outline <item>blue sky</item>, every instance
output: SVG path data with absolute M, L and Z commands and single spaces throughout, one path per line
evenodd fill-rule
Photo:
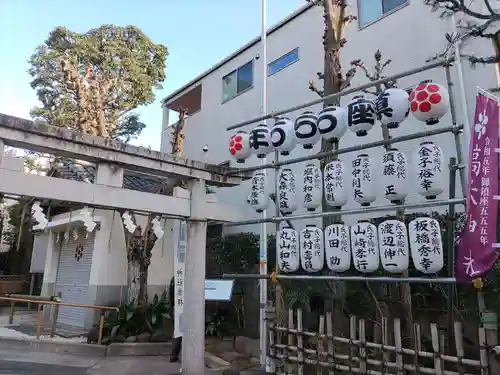
M 237 49 L 242 45 L 260 34 L 261 0 L 134 0 L 88 0 L 84 1 L 66 0 L 0 0 L 0 13 L 2 20 L 0 24 L 0 112 L 22 117 L 29 118 L 29 110 L 38 103 L 36 96 L 29 84 L 31 78 L 27 73 L 28 65 L 27 60 L 37 45 L 42 44 L 49 32 L 56 26 L 65 26 L 76 32 L 84 32 L 101 24 L 134 25 L 142 29 L 154 42 L 166 45 L 170 54 L 167 60 L 166 79 L 163 90 L 157 92 L 156 102 L 138 110 L 147 126 L 140 139 L 133 143 L 159 149 L 160 145 L 161 115 L 160 100 Z M 267 0 L 267 24 L 271 26 L 305 4 L 305 0 Z

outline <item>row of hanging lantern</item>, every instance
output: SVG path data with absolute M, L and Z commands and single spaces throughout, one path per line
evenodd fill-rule
M 431 141 L 424 141 L 413 152 L 412 165 L 415 175 L 415 180 L 410 182 L 409 175 L 409 164 L 405 154 L 395 149 L 388 150 L 381 158 L 381 179 L 376 179 L 373 175 L 373 168 L 374 164 L 372 158 L 366 154 L 360 154 L 352 162 L 352 186 L 351 193 L 353 200 L 363 206 L 369 206 L 376 200 L 378 188 L 381 183 L 383 197 L 393 203 L 399 203 L 407 197 L 410 189 L 410 183 L 415 183 L 416 192 L 427 199 L 434 199 L 443 192 L 446 181 L 446 171 L 443 150 Z M 327 163 L 323 172 L 313 163 L 306 164 L 302 173 L 303 183 L 301 192 L 302 200 L 302 206 L 309 211 L 314 211 L 321 206 L 323 195 L 327 205 L 334 208 L 339 209 L 348 202 L 349 190 L 349 184 L 345 163 L 339 160 Z M 290 214 L 298 209 L 300 198 L 295 173 L 289 168 L 281 168 L 278 175 L 278 203 L 282 214 Z M 266 190 L 266 174 L 262 171 L 256 171 L 253 176 L 251 184 L 251 191 L 248 202 L 257 212 L 261 212 L 268 207 L 269 199 Z
M 449 106 L 449 99 L 447 90 L 440 85 L 430 82 L 424 82 L 419 85 L 409 94 L 404 90 L 397 88 L 391 88 L 384 91 L 373 101 L 362 95 L 355 96 L 345 107 L 329 106 L 320 111 L 317 115 L 310 111 L 305 112 L 297 117 L 294 123 L 289 117 L 279 117 L 271 129 L 265 124 L 260 124 L 248 133 L 241 131 L 229 138 L 229 151 L 238 163 L 243 163 L 254 153 L 259 158 L 265 158 L 267 154 L 276 151 L 285 156 L 295 149 L 297 144 L 302 145 L 304 149 L 309 150 L 322 138 L 328 141 L 338 140 L 346 133 L 347 129 L 351 130 L 359 137 L 366 136 L 376 123 L 377 119 L 389 129 L 397 128 L 408 116 L 410 111 L 416 119 L 430 125 L 434 125 L 447 113 Z
M 440 227 L 437 220 L 426 217 L 420 217 L 410 221 L 408 230 L 403 222 L 398 220 L 387 220 L 376 226 L 368 222 L 360 222 L 350 227 L 344 224 L 333 224 L 326 227 L 324 231 L 320 228 L 313 225 L 307 226 L 299 232 L 291 228 L 283 228 L 277 233 L 278 268 L 283 273 L 296 272 L 301 268 L 307 272 L 313 273 L 321 271 L 325 266 L 332 272 L 345 272 L 349 270 L 352 263 L 357 271 L 364 273 L 376 272 L 380 267 L 387 272 L 400 274 L 408 270 L 410 255 L 416 270 L 425 274 L 432 274 L 440 271 L 444 264 L 443 250 Z

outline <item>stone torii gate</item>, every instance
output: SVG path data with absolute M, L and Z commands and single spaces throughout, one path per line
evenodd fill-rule
M 145 148 L 137 147 L 44 124 L 38 124 L 28 120 L 0 114 L 0 193 L 4 196 L 23 196 L 54 201 L 64 201 L 99 208 L 151 213 L 172 218 L 185 219 L 187 223 L 187 245 L 185 269 L 185 281 L 183 357 L 190 360 L 183 362 L 183 372 L 190 375 L 200 375 L 204 373 L 205 329 L 205 308 L 204 287 L 207 220 L 224 221 L 238 221 L 244 219 L 236 208 L 206 199 L 205 185 L 220 186 L 234 186 L 251 177 L 246 175 L 226 175 L 232 169 L 174 156 Z M 43 176 L 5 169 L 1 167 L 5 146 L 13 147 L 91 162 L 97 166 L 96 180 L 94 184 Z M 134 191 L 122 188 L 124 170 L 187 182 L 188 198 Z

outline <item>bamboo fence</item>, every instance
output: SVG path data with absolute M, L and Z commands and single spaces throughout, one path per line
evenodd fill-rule
M 392 374 L 399 375 L 427 374 L 440 375 L 500 375 L 491 373 L 489 361 L 494 359 L 490 358 L 490 351 L 486 344 L 486 336 L 484 328 L 478 328 L 478 336 L 477 355 L 470 355 L 476 359 L 465 358 L 463 328 L 461 322 L 455 322 L 453 335 L 454 339 L 454 348 L 447 348 L 448 351 L 453 351 L 454 355 L 445 354 L 445 335 L 435 323 L 430 323 L 430 340 L 427 352 L 422 339 L 422 326 L 418 323 L 413 323 L 413 335 L 411 348 L 404 347 L 400 319 L 393 319 L 392 332 L 394 343 L 388 343 L 389 319 L 383 318 L 381 324 L 381 342 L 372 342 L 367 339 L 366 320 L 350 317 L 349 337 L 333 336 L 333 322 L 331 312 L 319 318 L 318 332 L 303 330 L 303 313 L 301 309 L 294 311 L 289 309 L 288 318 L 288 326 L 278 325 L 269 320 L 269 353 L 276 367 L 276 374 L 287 375 L 295 374 L 300 375 L 335 375 L 355 374 L 378 375 Z

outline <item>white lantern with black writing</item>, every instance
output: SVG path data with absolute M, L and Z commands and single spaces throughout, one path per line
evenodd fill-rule
M 418 193 L 428 199 L 434 199 L 443 192 L 446 182 L 446 166 L 442 149 L 431 141 L 426 141 L 419 144 L 421 145 L 414 150 L 412 162 L 414 166 L 417 191 Z
M 327 106 L 318 113 L 318 117 L 317 122 L 319 132 L 324 140 L 331 141 L 338 140 L 346 133 L 347 127 L 347 111 L 344 107 L 331 106 Z
M 279 230 L 276 238 L 277 244 L 278 267 L 281 272 L 285 273 L 290 272 L 294 272 L 298 270 L 300 265 L 299 246 L 299 237 L 297 231 L 291 228 L 283 228 Z
M 347 124 L 349 129 L 355 133 L 358 137 L 366 136 L 376 123 L 376 106 L 374 102 L 366 98 L 362 95 L 357 95 L 347 104 Z
M 338 272 L 344 272 L 350 269 L 351 263 L 350 231 L 348 226 L 343 224 L 333 224 L 326 227 L 324 231 L 325 243 L 325 249 L 326 265 L 331 271 Z
M 318 272 L 324 267 L 324 237 L 322 229 L 313 225 L 308 225 L 300 231 L 300 255 L 302 268 L 307 272 Z
M 294 125 L 291 119 L 287 117 L 281 117 L 277 118 L 275 123 L 271 130 L 271 141 L 274 148 L 279 151 L 281 155 L 285 156 L 289 155 L 292 150 L 296 147 L 297 140 L 295 136 Z
M 250 139 L 249 134 L 243 131 L 238 131 L 236 134 L 230 137 L 229 146 L 229 150 L 231 155 L 236 159 L 237 163 L 244 163 L 246 159 L 250 157 L 252 153 L 250 146 Z
M 279 171 L 278 180 L 279 205 L 280 211 L 284 214 L 290 214 L 294 212 L 298 207 L 298 200 L 296 190 L 296 180 L 295 175 L 290 168 L 283 168 Z
M 350 235 L 351 237 L 351 247 L 353 262 L 356 270 L 363 273 L 370 273 L 378 270 L 380 263 L 380 258 L 376 226 L 367 222 L 359 222 L 351 227 Z
M 266 124 L 260 124 L 250 131 L 250 145 L 252 152 L 256 154 L 258 158 L 265 158 L 273 149 L 271 138 L 271 131 Z
M 268 205 L 268 196 L 266 192 L 266 176 L 264 172 L 260 171 L 254 171 L 251 181 L 251 190 L 249 198 L 249 202 L 252 207 L 259 213 L 266 209 Z
M 383 270 L 393 273 L 401 273 L 408 270 L 409 262 L 409 256 L 408 233 L 404 222 L 397 220 L 387 220 L 378 225 L 379 248 Z
M 301 144 L 303 148 L 308 150 L 313 148 L 314 145 L 320 140 L 321 136 L 318 130 L 317 123 L 317 117 L 312 111 L 307 111 L 297 117 L 295 121 L 294 127 L 295 135 L 297 139 L 297 143 Z
M 411 254 L 414 265 L 417 271 L 426 274 L 431 274 L 439 272 L 444 267 L 444 261 L 442 240 L 440 226 L 438 221 L 432 218 L 424 217 L 413 219 L 409 224 L 409 235 Z
M 408 116 L 410 111 L 409 96 L 406 91 L 398 88 L 389 88 L 382 92 L 377 98 L 375 102 L 376 106 L 378 120 L 389 129 L 393 129 L 398 128 L 400 123 L 404 121 Z
M 314 164 L 311 163 L 306 165 L 303 174 L 303 206 L 309 211 L 314 211 L 321 205 L 322 195 L 322 177 L 320 169 Z
M 396 149 L 389 149 L 382 157 L 382 161 L 381 165 L 382 169 L 382 185 L 384 197 L 393 203 L 400 203 L 407 197 L 409 188 L 408 179 L 408 164 L 406 156 L 401 152 Z
M 450 100 L 448 91 L 444 87 L 429 80 L 421 83 L 410 93 L 409 98 L 411 112 L 417 120 L 424 122 L 428 125 L 436 125 L 442 117 L 448 112 Z
M 361 204 L 362 207 L 368 206 L 376 200 L 376 192 L 374 180 L 372 174 L 372 159 L 366 154 L 360 154 L 352 161 L 352 178 L 353 196 L 355 201 Z
M 341 160 L 337 160 L 328 163 L 324 168 L 323 179 L 324 184 L 323 185 L 325 200 L 327 205 L 337 209 L 340 208 L 346 204 L 348 199 L 348 185 L 345 165 Z

